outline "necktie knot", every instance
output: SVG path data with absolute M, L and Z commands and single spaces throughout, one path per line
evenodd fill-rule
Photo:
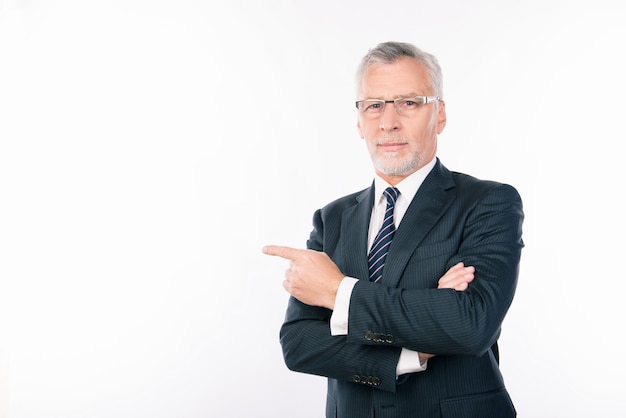
M 394 187 L 387 187 L 383 193 L 383 194 L 386 198 L 388 207 L 390 206 L 394 206 L 400 194 L 400 193 L 398 189 Z

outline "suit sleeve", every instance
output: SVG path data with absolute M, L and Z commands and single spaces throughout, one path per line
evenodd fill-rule
M 286 365 L 290 370 L 358 383 L 388 391 L 396 391 L 396 369 L 401 350 L 401 347 L 385 346 L 375 346 L 359 344 L 349 344 L 347 335 L 332 336 L 330 330 L 330 319 L 332 312 L 328 309 L 307 305 L 290 296 L 284 323 L 280 332 L 280 340 Z M 325 229 L 319 209 L 314 216 L 314 228 L 306 247 L 319 251 L 325 250 L 322 244 Z
M 521 229 L 523 217 L 521 200 L 515 189 L 506 185 L 499 185 L 486 191 L 461 218 L 456 219 L 459 243 L 457 251 L 448 258 L 443 271 L 460 261 L 476 267 L 475 278 L 468 290 L 461 292 L 450 289 L 407 289 L 382 286 L 362 280 L 354 287 L 350 306 L 348 344 L 357 346 L 370 345 L 390 345 L 438 355 L 482 355 L 497 341 L 501 324 L 514 296 L 522 246 Z M 388 336 L 384 342 L 364 337 L 369 334 Z

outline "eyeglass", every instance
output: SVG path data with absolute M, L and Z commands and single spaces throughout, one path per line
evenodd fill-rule
M 392 100 L 374 99 L 369 99 L 356 101 L 356 108 L 365 116 L 371 118 L 375 118 L 380 116 L 384 113 L 385 107 L 387 103 L 393 103 L 397 113 L 402 116 L 410 116 L 426 104 L 442 100 L 439 96 L 417 96 L 413 97 L 405 97 Z

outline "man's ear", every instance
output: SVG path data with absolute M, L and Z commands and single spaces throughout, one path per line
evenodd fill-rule
M 362 140 L 363 138 L 364 140 L 364 134 L 363 134 L 360 122 L 360 120 L 357 120 L 357 129 Z
M 437 134 L 441 134 L 444 129 L 446 125 L 447 119 L 445 107 L 445 103 L 442 99 L 438 104 L 437 127 Z

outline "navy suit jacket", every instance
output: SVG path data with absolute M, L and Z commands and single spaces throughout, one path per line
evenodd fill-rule
M 523 216 L 521 198 L 513 187 L 449 171 L 438 161 L 417 192 L 396 232 L 388 253 L 381 282 L 373 283 L 368 280 L 367 252 L 368 230 L 374 197 L 374 187 L 338 199 L 314 213 L 314 228 L 307 243 L 308 248 L 327 253 L 345 275 L 361 279 L 354 287 L 350 302 L 347 336 L 330 336 L 329 322 L 332 311 L 303 304 L 291 296 L 280 335 L 285 362 L 291 370 L 328 377 L 326 417 L 354 418 L 447 417 L 507 418 L 517 415 L 500 374 L 497 342 L 502 322 L 514 296 L 522 247 L 521 231 Z M 466 292 L 437 288 L 439 278 L 452 266 L 461 261 L 476 268 L 475 278 Z M 396 367 L 402 347 L 417 351 L 436 354 L 428 363 L 426 371 L 396 377 Z

